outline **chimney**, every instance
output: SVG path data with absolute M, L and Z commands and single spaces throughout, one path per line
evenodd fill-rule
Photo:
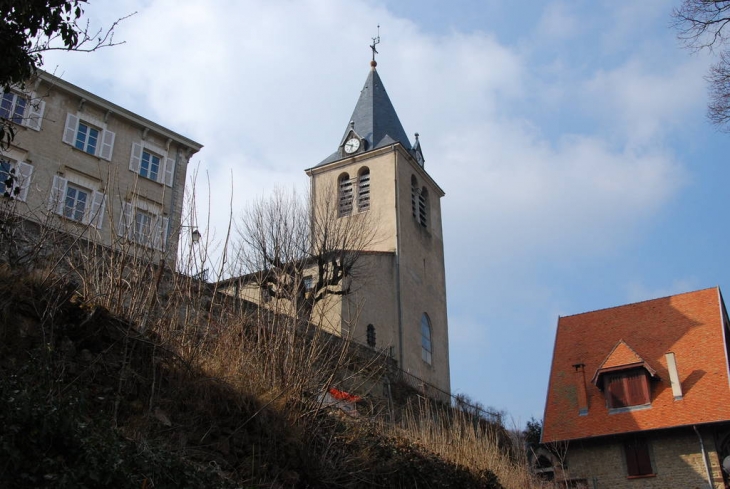
M 675 401 L 683 399 L 683 394 L 678 372 L 675 355 L 673 352 L 667 352 L 665 356 L 667 363 L 670 381 Z
M 588 409 L 587 394 L 585 382 L 585 364 L 581 363 L 577 363 L 572 365 L 575 370 L 575 380 L 577 388 L 579 413 L 580 416 L 586 416 L 588 413 Z

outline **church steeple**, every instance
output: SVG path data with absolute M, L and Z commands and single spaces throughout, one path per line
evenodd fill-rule
M 352 129 L 366 142 L 364 150 L 374 149 L 398 142 L 402 144 L 406 149 L 411 150 L 411 145 L 374 65 L 367 78 L 357 103 L 350 119 L 354 124 L 351 128 L 349 124 L 342 140 L 343 144 Z
M 401 123 L 376 68 L 377 64 L 373 59 L 370 71 L 336 152 L 316 166 L 324 165 L 355 154 L 365 152 L 387 146 L 395 143 L 399 143 L 416 158 L 415 148 L 411 144 Z

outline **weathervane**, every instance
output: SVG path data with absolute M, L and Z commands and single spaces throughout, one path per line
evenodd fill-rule
M 372 57 L 371 66 L 375 67 L 377 64 L 375 60 L 375 55 L 380 53 L 376 50 L 376 46 L 380 43 L 379 28 L 380 27 L 378 24 L 377 29 L 378 27 L 378 33 L 377 37 L 372 37 L 373 44 L 369 46 L 372 50 Z

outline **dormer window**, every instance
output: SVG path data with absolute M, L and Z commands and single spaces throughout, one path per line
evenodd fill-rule
M 607 407 L 610 409 L 623 408 L 635 406 L 649 405 L 651 401 L 650 396 L 649 376 L 647 371 L 644 367 L 640 367 L 603 375 L 603 382 L 604 392 L 606 399 Z
M 638 353 L 622 340 L 620 340 L 595 372 L 592 383 L 604 392 L 607 407 L 610 413 L 616 413 L 639 408 L 651 407 L 651 392 L 650 377 L 656 377 L 657 373 Z

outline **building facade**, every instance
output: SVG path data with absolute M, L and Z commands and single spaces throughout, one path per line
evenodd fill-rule
M 594 488 L 728 488 L 730 461 L 730 344 L 728 340 L 730 326 L 719 287 L 560 318 L 558 324 L 545 412 L 542 441 L 562 462 L 565 476 L 574 486 Z
M 41 72 L 27 84 L 26 90 L 13 90 L 3 94 L 0 115 L 11 123 L 16 135 L 7 148 L 3 150 L 0 177 L 5 185 L 4 194 L 15 201 L 17 212 L 26 219 L 111 248 L 123 249 L 128 252 L 150 252 L 157 257 L 165 253 L 175 259 L 188 160 L 203 146 L 187 138 L 48 73 Z

